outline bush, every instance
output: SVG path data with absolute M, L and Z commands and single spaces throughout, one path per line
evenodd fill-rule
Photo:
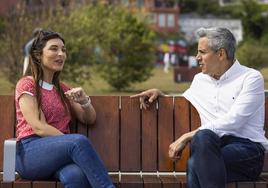
M 239 47 L 237 53 L 237 57 L 241 64 L 243 64 L 249 67 L 260 69 L 268 65 L 268 46 L 263 45 L 258 41 L 246 41 Z
M 128 11 L 121 7 L 97 5 L 93 6 L 88 6 L 74 12 L 71 16 L 71 30 L 76 39 L 70 47 L 74 50 L 74 46 L 76 46 L 76 51 L 84 58 L 83 62 L 89 65 L 93 63 L 98 65 L 100 75 L 115 89 L 120 90 L 127 88 L 133 83 L 137 82 L 141 82 L 149 78 L 153 67 L 154 49 L 153 43 L 154 35 L 145 23 L 145 22 L 140 21 Z M 75 45 L 75 41 L 81 42 L 81 47 L 79 48 Z

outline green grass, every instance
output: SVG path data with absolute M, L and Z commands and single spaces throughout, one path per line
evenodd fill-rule
M 169 73 L 164 73 L 162 67 L 156 67 L 153 71 L 153 76 L 145 82 L 141 83 L 133 84 L 130 89 L 120 92 L 116 91 L 109 86 L 103 79 L 99 77 L 93 69 L 92 78 L 90 82 L 88 81 L 82 86 L 88 95 L 131 95 L 150 88 L 157 88 L 168 94 L 176 94 L 184 92 L 190 85 L 190 82 L 180 83 L 175 83 L 173 80 L 173 70 L 170 70 Z M 4 75 L 0 72 L 0 95 L 6 95 L 14 93 L 14 86 L 5 79 Z M 261 72 L 265 79 L 265 89 L 268 90 L 268 68 L 261 69 Z M 77 87 L 80 85 L 73 84 L 69 84 L 73 87 Z
M 141 83 L 133 84 L 130 89 L 123 91 L 119 92 L 114 90 L 101 78 L 96 74 L 92 74 L 91 84 L 88 82 L 84 84 L 83 88 L 91 95 L 130 95 L 151 88 L 157 88 L 161 90 L 166 93 L 180 93 L 187 89 L 190 83 L 182 83 L 178 84 L 173 81 L 173 70 L 170 70 L 169 73 L 164 73 L 162 67 L 157 67 L 153 70 L 152 74 L 154 74 L 146 81 Z
M 261 70 L 261 72 L 264 77 L 265 85 L 264 83 L 265 90 L 268 90 L 268 68 L 265 68 Z

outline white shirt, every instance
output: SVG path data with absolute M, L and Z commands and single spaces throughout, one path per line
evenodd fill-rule
M 220 137 L 224 135 L 233 135 L 238 137 L 247 138 L 255 142 L 261 143 L 268 152 L 268 141 L 265 136 L 264 125 L 265 94 L 264 93 L 264 79 L 260 72 L 248 67 L 243 66 L 236 60 L 234 64 L 217 80 L 206 74 L 200 73 L 196 75 L 189 89 L 184 92 L 183 96 L 192 103 L 198 112 L 201 120 L 201 127 L 198 129 L 209 129 L 216 133 Z

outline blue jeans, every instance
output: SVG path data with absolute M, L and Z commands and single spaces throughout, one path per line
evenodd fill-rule
M 29 137 L 18 142 L 16 158 L 16 170 L 22 178 L 33 180 L 44 180 L 54 178 L 58 179 L 61 181 L 65 188 L 114 188 L 114 187 L 104 166 L 87 137 L 79 134 L 65 134 L 67 135 L 45 137 L 33 136 Z
M 191 156 L 188 161 L 187 174 L 187 188 L 225 188 L 226 183 L 237 181 L 256 181 L 262 170 L 264 159 L 264 149 L 261 144 L 253 142 L 248 139 L 241 138 L 233 136 L 224 136 L 220 138 L 213 132 L 209 130 L 199 130 L 193 138 L 191 142 Z

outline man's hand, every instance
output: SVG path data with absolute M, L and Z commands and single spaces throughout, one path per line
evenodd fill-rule
M 139 97 L 140 101 L 141 104 L 144 109 L 147 109 L 149 107 L 150 103 L 152 103 L 156 98 L 157 100 L 158 96 L 164 96 L 164 95 L 160 90 L 156 89 L 150 89 L 145 91 L 144 91 L 138 94 L 130 96 L 130 98 L 134 98 Z
M 173 160 L 175 161 L 180 159 L 181 157 L 182 152 L 186 146 L 188 142 L 186 138 L 183 136 L 185 135 L 183 135 L 169 146 L 169 157 Z
M 181 137 L 171 144 L 170 143 L 169 150 L 169 157 L 175 161 L 181 158 L 182 151 L 183 151 L 186 146 L 188 142 L 190 142 L 192 138 L 198 130 L 196 128 L 196 130 L 183 134 Z

